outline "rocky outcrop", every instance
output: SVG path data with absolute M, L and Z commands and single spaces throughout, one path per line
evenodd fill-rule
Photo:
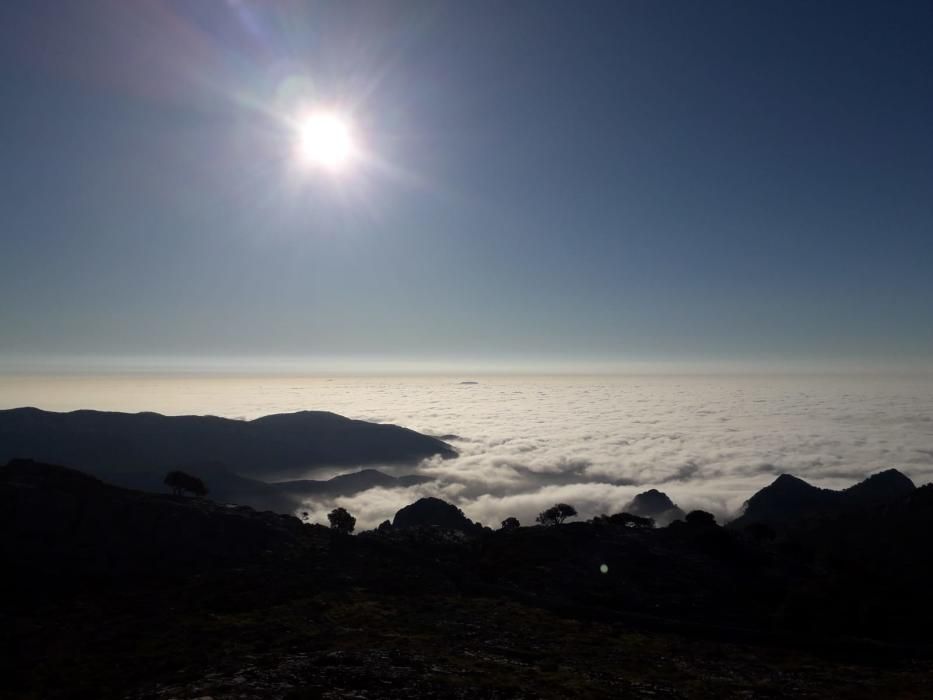
M 425 527 L 433 527 L 464 532 L 472 532 L 481 528 L 465 516 L 459 508 L 440 499 L 429 497 L 425 497 L 410 505 L 404 507 L 395 514 L 393 521 L 393 527 L 397 529 L 407 529 Z
M 652 518 L 660 526 L 664 526 L 675 520 L 683 520 L 684 512 L 664 493 L 654 488 L 636 495 L 623 509 L 623 512 L 638 516 Z

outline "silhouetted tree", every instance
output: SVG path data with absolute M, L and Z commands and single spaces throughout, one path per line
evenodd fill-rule
M 356 522 L 356 518 L 349 513 L 346 509 L 339 507 L 333 510 L 328 514 L 328 518 L 331 528 L 345 534 L 352 533 L 355 527 Z
M 175 470 L 168 473 L 163 482 L 172 489 L 174 495 L 182 495 L 186 492 L 192 493 L 195 497 L 204 497 L 210 492 L 202 480 L 179 470 Z
M 184 473 L 180 471 L 171 471 L 164 477 L 164 484 L 172 489 L 172 493 L 177 496 L 182 494 L 184 490 L 181 483 L 184 481 Z
M 558 525 L 563 523 L 566 518 L 576 516 L 577 512 L 573 506 L 562 503 L 558 503 L 539 514 L 535 521 L 545 526 Z
M 388 520 L 384 520 L 375 530 L 380 533 L 385 534 L 389 532 L 393 529 L 392 523 Z
M 693 510 L 685 516 L 685 520 L 688 525 L 696 527 L 709 527 L 717 525 L 715 517 L 711 513 L 700 510 Z
M 501 525 L 501 529 L 512 529 L 520 527 L 520 522 L 517 518 L 513 517 L 509 517 L 502 521 Z

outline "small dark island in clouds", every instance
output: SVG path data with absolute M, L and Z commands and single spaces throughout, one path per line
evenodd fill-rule
M 0 4 L 0 557 L 6 563 L 0 617 L 0 698 L 268 699 L 349 698 L 916 698 L 933 696 L 933 617 L 930 612 L 933 452 L 933 7 L 924 0 L 845 2 L 609 2 L 396 0 L 228 2 L 35 0 Z

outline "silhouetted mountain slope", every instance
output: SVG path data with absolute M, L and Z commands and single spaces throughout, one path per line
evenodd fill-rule
M 303 497 L 326 496 L 347 496 L 376 487 L 389 489 L 394 488 L 402 488 L 430 482 L 432 478 L 418 475 L 407 475 L 396 477 L 384 473 L 374 469 L 366 469 L 358 472 L 339 475 L 327 480 L 294 480 L 269 484 L 277 489 L 290 495 Z
M 922 656 L 933 619 L 927 592 L 933 561 L 928 539 L 933 523 L 933 485 L 917 489 L 886 504 L 854 505 L 803 523 L 778 542 L 765 542 L 734 530 L 679 522 L 665 529 L 632 528 L 603 521 L 492 531 L 473 525 L 453 504 L 426 498 L 397 512 L 397 527 L 347 536 L 288 517 L 190 499 L 124 490 L 63 467 L 18 461 L 0 468 L 0 560 L 15 563 L 3 572 L 8 594 L 0 597 L 0 629 L 15 629 L 15 636 L 0 635 L 0 651 L 8 665 L 2 680 L 11 697 L 241 698 L 246 691 L 258 697 L 292 698 L 349 695 L 372 697 L 616 697 L 631 686 L 635 697 L 681 697 L 667 690 L 675 677 L 697 697 L 783 697 L 790 678 L 794 697 L 892 697 L 907 687 L 926 698 L 931 664 Z M 662 664 L 649 686 L 632 680 Z M 801 655 L 825 648 L 834 656 L 801 660 Z M 779 681 L 761 658 L 774 654 Z M 888 672 L 879 666 L 886 657 L 898 665 Z M 855 671 L 860 658 L 870 658 L 870 667 Z M 803 489 L 785 478 L 781 488 Z
M 217 462 L 197 462 L 175 465 L 183 471 L 195 475 L 205 483 L 209 490 L 210 499 L 219 503 L 242 504 L 261 510 L 268 510 L 285 513 L 293 511 L 299 505 L 299 498 L 289 493 L 278 484 L 240 476 L 228 470 L 224 465 Z M 167 470 L 151 471 L 122 471 L 88 468 L 88 472 L 110 484 L 126 488 L 155 493 L 166 493 L 168 489 L 164 483 Z
M 272 415 L 246 422 L 210 416 L 165 416 L 153 413 L 128 414 L 85 410 L 59 414 L 30 407 L 0 411 L 0 462 L 19 457 L 69 465 L 96 473 L 161 472 L 190 463 L 221 462 L 230 472 L 253 478 L 284 478 L 301 475 L 320 467 L 415 463 L 428 456 L 455 457 L 457 452 L 443 441 L 398 426 L 353 420 L 332 413 L 309 411 Z
M 839 491 L 818 488 L 792 475 L 782 474 L 771 484 L 754 494 L 746 503 L 742 515 L 730 523 L 730 527 L 742 527 L 754 523 L 762 523 L 778 528 L 783 528 L 805 518 L 830 515 L 842 509 L 887 503 L 899 499 L 912 492 L 916 488 L 910 479 L 895 469 L 890 469 L 874 475 L 847 489 Z
M 0 468 L 0 521 L 3 525 L 0 541 L 1 560 L 17 563 L 18 570 L 56 582 L 61 577 L 110 578 L 131 575 L 162 576 L 215 566 L 231 566 L 254 560 L 295 546 L 305 527 L 296 517 L 258 512 L 247 507 L 225 507 L 206 500 L 138 492 L 106 484 L 96 478 L 71 469 L 27 460 L 14 460 Z
M 889 469 L 870 476 L 864 480 L 842 491 L 843 502 L 849 506 L 858 505 L 872 505 L 889 503 L 911 494 L 917 488 L 911 480 L 896 469 Z
M 303 499 L 348 496 L 376 487 L 389 489 L 407 487 L 431 481 L 430 477 L 407 475 L 396 477 L 371 469 L 339 475 L 327 480 L 297 480 L 277 482 L 266 482 L 240 476 L 231 472 L 222 464 L 215 462 L 182 464 L 179 468 L 202 479 L 209 488 L 209 495 L 212 500 L 222 503 L 242 504 L 261 510 L 269 510 L 285 513 L 293 512 L 301 506 Z M 158 493 L 165 493 L 164 471 L 114 471 L 90 469 L 86 470 L 108 483 L 127 488 Z
M 662 526 L 667 524 L 674 520 L 683 519 L 684 513 L 666 494 L 655 489 L 651 489 L 638 494 L 621 510 L 630 514 L 654 519 L 656 523 Z

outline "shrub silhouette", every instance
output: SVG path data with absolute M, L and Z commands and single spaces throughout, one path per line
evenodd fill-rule
M 384 534 L 391 532 L 393 529 L 392 523 L 388 520 L 384 520 L 376 529 L 377 532 Z
M 685 520 L 688 525 L 695 527 L 713 527 L 717 526 L 716 519 L 711 513 L 700 510 L 693 510 L 685 516 Z
M 634 515 L 629 513 L 624 512 L 609 516 L 605 519 L 609 524 L 635 528 L 653 528 L 655 524 L 653 518 Z
M 345 508 L 337 507 L 328 514 L 328 518 L 331 528 L 341 533 L 348 534 L 354 530 L 356 522 L 356 518 L 349 513 Z
M 175 470 L 168 473 L 164 480 L 164 484 L 170 487 L 174 495 L 183 495 L 186 491 L 197 497 L 204 497 L 210 492 L 202 480 L 179 470 Z
M 576 516 L 577 512 L 573 506 L 562 503 L 558 503 L 544 511 L 537 516 L 536 521 L 542 525 L 549 526 L 561 524 L 566 518 Z
M 512 529 L 520 527 L 520 523 L 518 519 L 514 517 L 509 517 L 502 521 L 501 525 L 501 529 Z

